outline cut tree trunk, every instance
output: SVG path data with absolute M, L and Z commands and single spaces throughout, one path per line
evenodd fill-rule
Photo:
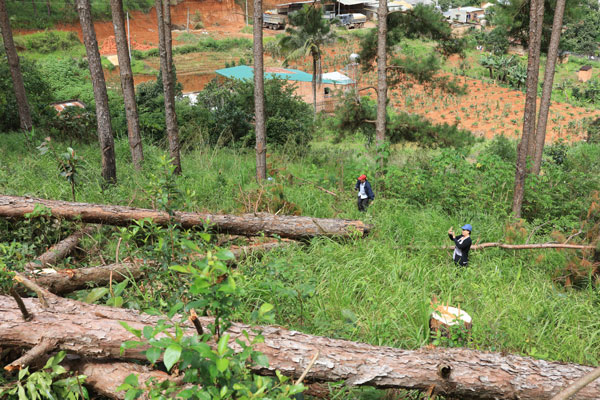
M 110 281 L 117 283 L 129 278 L 135 280 L 139 279 L 145 275 L 145 270 L 152 267 L 151 264 L 142 260 L 137 260 L 133 262 L 125 262 L 94 267 L 74 269 L 53 270 L 40 274 L 36 274 L 28 277 L 38 285 L 46 289 L 55 294 L 61 294 L 68 293 L 78 290 L 88 288 L 91 282 L 96 286 L 104 286 L 108 285 Z M 251 255 L 289 245 L 291 241 L 284 240 L 280 242 L 275 242 L 261 243 L 248 246 L 238 246 L 230 248 L 235 257 L 234 263 Z
M 295 378 L 301 376 L 314 354 L 319 352 L 319 357 L 306 376 L 308 381 L 334 381 L 345 380 L 348 385 L 368 385 L 380 388 L 400 388 L 425 391 L 434 385 L 436 394 L 464 399 L 539 399 L 550 398 L 562 389 L 594 369 L 586 366 L 545 361 L 514 355 L 505 355 L 457 348 L 441 349 L 402 350 L 310 335 L 275 327 L 261 327 L 265 341 L 255 347 L 269 358 L 270 367 L 255 370 L 262 374 L 273 374 L 275 369 Z M 23 321 L 13 299 L 7 296 L 0 296 L 0 346 L 34 347 L 45 338 L 54 338 L 57 342 L 57 348 L 83 357 L 124 361 L 145 360 L 144 347 L 128 349 L 121 354 L 120 347 L 124 341 L 136 339 L 119 324 L 122 320 L 136 330 L 155 323 L 164 316 L 141 315 L 136 311 L 85 304 L 73 300 L 56 297 L 49 298 L 49 309 L 44 309 L 37 299 L 23 299 L 35 317 L 29 321 Z M 600 393 L 600 382 L 594 382 L 577 393 L 577 399 L 597 399 Z M 242 331 L 253 332 L 254 327 L 236 323 L 228 330 L 233 344 L 236 339 L 245 340 Z M 190 321 L 182 324 L 187 335 L 196 331 Z M 199 318 L 203 326 L 211 322 L 210 318 Z
M 158 225 L 165 225 L 171 222 L 176 222 L 185 228 L 203 225 L 209 221 L 216 232 L 235 234 L 247 236 L 256 236 L 263 233 L 268 236 L 277 235 L 284 238 L 297 239 L 306 239 L 317 236 L 351 236 L 356 234 L 363 235 L 369 232 L 370 227 L 361 221 L 334 219 L 325 219 L 297 216 L 281 216 L 263 213 L 236 215 L 226 215 L 202 213 L 176 212 L 172 218 L 165 212 L 123 206 L 68 202 L 42 199 L 0 195 L 0 217 L 13 218 L 23 218 L 24 214 L 32 212 L 36 204 L 40 204 L 49 208 L 54 217 L 81 221 L 89 223 L 101 223 L 113 225 L 128 225 L 137 220 L 148 218 Z
M 92 232 L 93 227 L 87 227 L 76 232 L 53 246 L 47 251 L 41 255 L 34 261 L 27 263 L 24 267 L 25 271 L 30 272 L 36 269 L 45 267 L 56 264 L 59 261 L 63 259 L 72 252 L 79 242 L 79 241 L 84 235 Z

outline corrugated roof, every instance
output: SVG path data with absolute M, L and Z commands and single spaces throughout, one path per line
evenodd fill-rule
M 342 4 L 347 6 L 354 5 L 362 4 L 366 4 L 370 2 L 370 0 L 338 0 L 338 2 Z
M 285 68 L 279 68 L 267 67 L 264 72 L 265 78 L 269 79 L 274 77 L 290 81 L 308 82 L 312 82 L 312 75 L 300 70 Z M 215 72 L 220 75 L 229 78 L 242 80 L 247 79 L 252 80 L 254 76 L 254 71 L 253 67 L 243 65 L 234 67 L 216 70 Z M 323 79 L 321 83 L 331 84 L 335 82 L 328 79 Z

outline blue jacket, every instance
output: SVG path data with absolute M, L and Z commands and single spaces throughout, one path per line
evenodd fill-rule
M 366 181 L 365 179 L 365 187 L 364 185 L 365 192 L 369 200 L 374 200 L 374 196 L 375 197 L 370 184 L 367 179 Z M 357 180 L 357 182 L 355 186 L 355 190 L 359 191 L 360 189 L 360 180 Z

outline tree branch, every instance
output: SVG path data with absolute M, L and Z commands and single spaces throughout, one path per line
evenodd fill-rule
M 44 355 L 48 353 L 53 350 L 56 346 L 58 342 L 54 339 L 50 339 L 46 337 L 43 337 L 40 342 L 24 354 L 23 356 L 16 360 L 5 366 L 4 369 L 8 371 L 20 370 L 31 364 Z
M 600 376 L 600 367 L 594 370 L 588 374 L 582 377 L 573 383 L 573 384 L 563 391 L 561 391 L 558 395 L 554 396 L 551 400 L 566 400 L 573 396 L 586 386 L 590 384 Z

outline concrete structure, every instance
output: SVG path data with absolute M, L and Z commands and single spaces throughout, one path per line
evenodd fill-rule
M 479 23 L 481 18 L 482 20 L 485 14 L 485 10 L 481 8 L 473 7 L 461 7 L 450 9 L 442 14 L 449 20 L 464 23 Z
M 591 79 L 592 75 L 592 66 L 588 65 L 586 65 L 581 67 L 579 71 L 577 73 L 577 78 L 579 82 L 586 82 Z
M 316 98 L 318 111 L 323 110 L 330 112 L 335 108 L 335 94 L 341 90 L 344 91 L 354 89 L 354 80 L 339 72 L 330 72 L 322 75 L 322 79 L 321 84 L 317 86 L 317 94 Z M 296 88 L 295 93 L 304 101 L 309 104 L 313 104 L 312 79 L 312 75 L 303 71 L 288 68 L 270 67 L 266 67 L 264 73 L 265 79 L 271 79 L 276 78 L 285 80 L 294 84 Z M 217 70 L 215 71 L 218 76 L 229 79 L 252 80 L 254 75 L 254 71 L 253 67 L 243 65 L 234 67 Z

